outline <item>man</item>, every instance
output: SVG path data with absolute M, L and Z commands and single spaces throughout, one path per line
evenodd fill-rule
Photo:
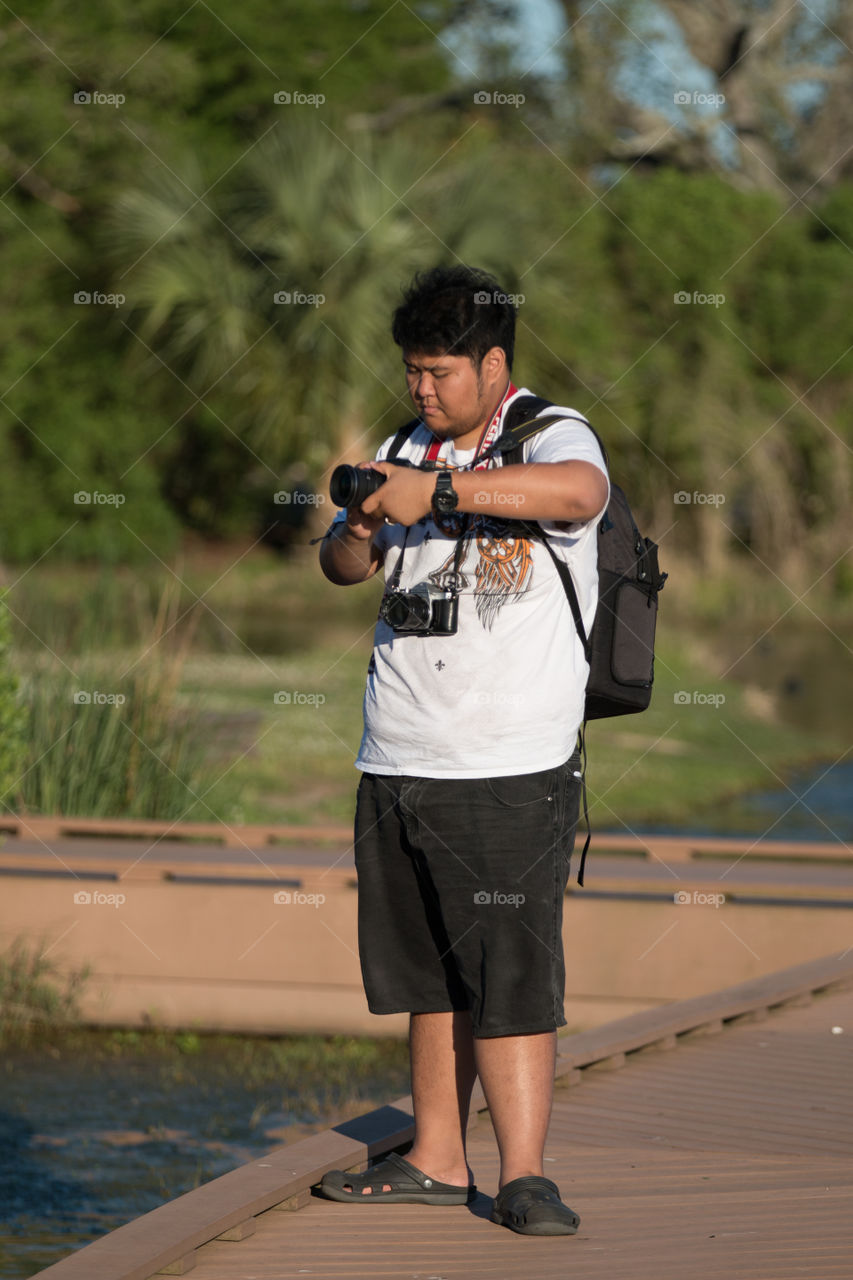
M 367 679 L 355 840 L 359 893 L 359 947 L 368 1005 L 375 1014 L 409 1011 L 412 1088 L 416 1137 L 406 1160 L 394 1154 L 365 1174 L 327 1173 L 321 1188 L 332 1199 L 351 1202 L 466 1203 L 474 1193 L 464 1143 L 473 1081 L 479 1074 L 498 1141 L 502 1169 L 492 1220 L 524 1234 L 572 1234 L 580 1222 L 543 1171 L 543 1153 L 551 1109 L 557 1028 L 563 1024 L 562 906 L 578 814 L 580 774 L 575 744 L 583 713 L 587 666 L 563 587 L 545 546 L 515 522 L 537 521 L 573 572 L 585 626 L 591 627 L 597 599 L 596 523 L 608 503 L 609 481 L 595 436 L 570 408 L 548 409 L 562 419 L 524 443 L 523 465 L 505 466 L 487 453 L 518 390 L 511 382 L 515 308 L 491 276 L 468 267 L 437 268 L 416 277 L 394 315 L 392 335 L 402 350 L 408 387 L 420 421 L 398 454 L 410 467 L 384 461 L 393 436 L 368 466 L 386 477 L 374 494 L 337 516 L 321 547 L 321 569 L 337 585 L 362 583 L 383 568 L 387 584 Z M 420 630 L 397 593 L 417 589 Z

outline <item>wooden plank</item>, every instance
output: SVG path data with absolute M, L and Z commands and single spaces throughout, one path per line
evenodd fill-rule
M 619 1052 L 629 1052 L 668 1035 L 680 1035 L 717 1019 L 726 1020 L 754 1010 L 768 1008 L 834 984 L 853 982 L 853 952 L 843 958 L 831 957 L 809 962 L 712 993 L 631 1015 L 600 1027 L 558 1039 L 558 1071 L 584 1066 Z
M 132 883 L 167 881 L 176 884 L 205 881 L 228 888 L 269 884 L 302 891 L 353 890 L 358 886 L 355 872 L 348 858 L 343 865 L 266 862 L 258 844 L 252 851 L 258 859 L 244 862 L 212 861 L 206 852 L 193 859 L 164 856 L 160 850 L 150 853 L 128 848 L 122 855 L 77 851 L 66 842 L 55 852 L 34 851 L 0 852 L 0 869 L 6 876 L 44 874 L 66 877 L 80 876 Z M 689 880 L 689 889 L 673 890 L 673 881 L 667 876 L 657 879 L 622 875 L 610 876 L 596 890 L 569 885 L 566 896 L 579 900 L 629 895 L 638 902 L 674 901 L 678 892 L 698 895 L 694 910 L 714 911 L 713 900 L 723 892 L 725 911 L 753 906 L 756 900 L 770 906 L 809 907 L 811 903 L 853 908 L 853 885 L 821 884 L 801 879 L 780 883 L 757 880 L 740 882 L 734 887 L 722 887 L 719 880 Z
M 352 826 L 333 823 L 306 825 L 258 824 L 232 824 L 196 822 L 179 822 L 121 819 L 94 819 L 73 817 L 30 815 L 10 815 L 0 820 L 0 830 L 22 839 L 37 839 L 54 840 L 64 836 L 79 838 L 89 834 L 99 837 L 112 836 L 135 838 L 152 838 L 168 836 L 169 840 L 211 840 L 229 847 L 243 847 L 257 843 L 264 845 L 274 842 L 313 841 L 352 841 Z
M 81 855 L 64 848 L 61 855 L 45 853 L 0 853 L 0 868 L 5 874 L 41 872 L 51 872 L 61 876 L 72 876 L 85 873 L 88 878 L 102 876 L 105 880 L 131 882 L 169 881 L 177 884 L 205 879 L 228 888 L 237 883 L 256 882 L 260 885 L 291 887 L 304 891 L 309 884 L 315 889 L 351 890 L 357 885 L 353 868 L 346 866 L 340 867 L 256 862 L 232 863 L 197 861 L 186 862 L 128 853 L 129 864 L 123 865 L 119 859 L 96 855 Z
M 65 835 L 77 838 L 87 835 L 139 838 L 168 836 L 169 840 L 212 840 L 232 848 L 275 843 L 343 841 L 348 845 L 353 841 L 351 825 L 331 823 L 315 824 L 233 824 L 85 818 L 53 815 L 4 815 L 0 822 L 0 830 L 22 839 L 34 838 L 53 840 Z M 665 862 L 717 856 L 727 859 L 733 855 L 746 858 L 793 859 L 811 858 L 836 862 L 853 861 L 853 846 L 839 841 L 784 841 L 762 837 L 695 837 L 596 833 L 593 838 L 593 851 L 603 854 L 621 853 L 653 860 L 656 856 Z
M 607 854 L 620 853 L 653 858 L 657 853 L 663 860 L 681 861 L 696 857 L 701 858 L 718 856 L 727 859 L 733 855 L 774 859 L 825 858 L 830 861 L 853 861 L 853 848 L 849 843 L 829 841 L 794 841 L 776 840 L 761 836 L 751 837 L 700 837 L 649 835 L 639 836 L 628 833 L 621 835 L 593 834 L 591 852 Z
M 214 1237 L 219 1241 L 239 1242 L 248 1238 L 255 1233 L 256 1227 L 254 1218 L 249 1218 Z
M 195 1250 L 176 1259 L 158 1271 L 156 1275 L 179 1276 L 188 1274 L 195 1269 L 197 1262 L 197 1252 Z

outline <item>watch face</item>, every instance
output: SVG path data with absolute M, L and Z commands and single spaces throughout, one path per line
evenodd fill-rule
M 453 489 L 451 475 L 444 473 L 438 476 L 433 497 L 433 507 L 438 511 L 446 514 L 454 511 L 458 503 L 458 496 Z

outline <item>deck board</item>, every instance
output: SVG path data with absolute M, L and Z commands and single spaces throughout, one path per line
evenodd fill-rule
M 853 990 L 817 995 L 808 1006 L 777 1008 L 766 1019 L 734 1023 L 719 1033 L 680 1042 L 674 1049 L 631 1054 L 621 1070 L 584 1072 L 580 1085 L 557 1089 L 547 1148 L 547 1171 L 583 1219 L 576 1237 L 550 1239 L 519 1237 L 488 1220 L 497 1172 L 497 1150 L 486 1115 L 471 1132 L 469 1157 L 482 1193 L 471 1207 L 349 1206 L 314 1198 L 297 1213 L 268 1212 L 257 1216 L 255 1234 L 241 1243 L 214 1241 L 199 1248 L 193 1280 L 278 1280 L 306 1275 L 318 1280 L 381 1277 L 397 1280 L 469 1280 L 480 1277 L 591 1280 L 686 1280 L 849 1280 L 853 1273 Z

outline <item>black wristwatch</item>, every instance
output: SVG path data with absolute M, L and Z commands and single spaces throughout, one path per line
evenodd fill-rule
M 440 471 L 437 475 L 435 488 L 432 498 L 432 506 L 434 513 L 442 515 L 448 515 L 454 512 L 458 505 L 458 495 L 453 488 L 451 471 Z

